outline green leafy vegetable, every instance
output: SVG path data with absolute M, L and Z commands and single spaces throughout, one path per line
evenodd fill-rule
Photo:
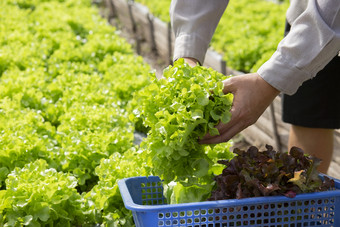
M 4 216 L 0 216 L 0 223 L 2 226 L 5 222 L 8 226 L 16 226 L 25 225 L 29 226 L 52 225 L 60 226 L 81 225 L 84 221 L 84 215 L 81 208 L 82 199 L 75 188 L 77 185 L 77 179 L 71 175 L 60 172 L 48 167 L 47 162 L 41 159 L 26 165 L 22 168 L 15 168 L 8 176 L 6 180 L 6 190 L 0 192 L 0 213 Z
M 138 176 L 146 176 L 150 175 L 150 166 L 147 165 L 146 160 L 146 152 L 135 147 L 131 148 L 123 154 L 117 152 L 113 154 L 107 159 L 103 159 L 95 171 L 99 178 L 98 184 L 93 187 L 85 196 L 85 200 L 86 208 L 90 213 L 95 214 L 99 212 L 102 213 L 102 217 L 99 221 L 106 224 L 116 226 L 123 225 L 129 226 L 133 225 L 132 214 L 124 206 L 117 183 L 119 179 Z
M 134 108 L 131 102 L 134 93 L 150 83 L 149 75 L 150 67 L 142 58 L 135 55 L 132 48 L 106 20 L 100 17 L 98 10 L 87 0 L 0 0 L 0 150 L 0 226 L 87 226 L 105 223 L 115 226 L 132 226 L 131 212 L 123 208 L 121 200 L 114 205 L 115 209 L 111 210 L 98 206 L 93 207 L 90 200 L 82 199 L 100 181 L 100 177 L 95 173 L 95 169 L 104 159 L 108 159 L 112 154 L 118 154 L 116 160 L 123 159 L 124 155 L 133 145 L 134 123 L 128 117 Z M 112 172 L 113 178 L 122 177 L 127 173 L 117 168 L 116 174 Z M 128 156 L 130 161 L 138 160 L 137 155 Z M 101 183 L 96 192 L 102 192 L 106 189 L 98 189 L 106 184 Z M 113 192 L 115 200 L 121 195 Z M 20 189 L 12 185 L 19 184 Z M 59 198 L 59 193 L 63 193 L 63 197 Z
M 218 133 L 215 125 L 221 121 L 225 123 L 230 119 L 230 110 L 232 102 L 232 94 L 223 94 L 223 81 L 227 77 L 211 69 L 199 66 L 191 67 L 186 64 L 182 58 L 163 71 L 164 78 L 159 80 L 155 78 L 150 86 L 148 86 L 139 93 L 140 106 L 138 109 L 137 115 L 143 119 L 146 126 L 150 128 L 148 135 L 142 144 L 150 153 L 151 160 L 154 174 L 160 176 L 167 182 L 174 180 L 184 180 L 190 178 L 200 178 L 209 177 L 208 172 L 212 164 L 211 160 L 205 153 L 204 147 L 198 143 L 198 139 L 203 137 L 207 132 L 214 135 Z

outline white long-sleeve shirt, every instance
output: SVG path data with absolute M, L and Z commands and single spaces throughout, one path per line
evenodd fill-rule
M 292 0 L 286 15 L 288 21 L 291 25 L 291 29 L 289 33 L 279 44 L 276 51 L 270 59 L 259 68 L 258 72 L 262 78 L 274 87 L 284 93 L 289 95 L 294 94 L 304 81 L 314 77 L 328 62 L 337 55 L 340 49 L 340 0 Z M 174 60 L 183 57 L 192 57 L 203 63 L 205 54 L 209 46 L 212 36 L 223 13 L 228 4 L 229 0 L 172 0 L 170 10 L 171 22 L 175 37 Z

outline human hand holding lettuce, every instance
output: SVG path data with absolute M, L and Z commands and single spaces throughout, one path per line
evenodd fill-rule
M 259 73 L 253 73 L 251 74 L 246 74 L 235 77 L 230 77 L 223 81 L 223 92 L 226 94 L 230 93 L 234 95 L 233 105 L 230 111 L 231 114 L 231 118 L 229 122 L 220 122 L 216 127 L 220 133 L 215 135 L 206 134 L 200 141 L 201 144 L 215 144 L 229 141 L 234 136 L 249 126 L 256 122 L 265 110 L 279 93 L 277 89 L 273 87 L 260 77 Z M 192 58 L 182 58 L 191 66 L 199 61 Z
M 261 114 L 279 92 L 292 96 L 304 82 L 312 78 L 338 54 L 340 47 L 340 6 L 338 1 L 304 1 L 292 0 L 286 15 L 288 23 L 292 26 L 289 33 L 278 45 L 277 49 L 266 63 L 264 63 L 254 75 L 248 74 L 226 80 L 224 91 L 233 93 L 235 98 L 232 110 L 232 119 L 227 125 L 221 124 L 216 127 L 220 130 L 221 136 L 207 136 L 200 142 L 205 143 L 216 143 L 228 140 L 234 135 L 256 121 Z M 218 23 L 226 8 L 229 1 L 219 0 L 212 3 L 202 0 L 190 0 L 184 1 L 172 0 L 170 10 L 172 29 L 175 36 L 173 56 L 174 60 L 185 57 L 189 57 L 191 62 L 195 59 L 203 64 L 205 55 Z
M 206 144 L 213 144 L 227 141 L 247 127 L 255 123 L 265 110 L 279 93 L 280 92 L 265 81 L 256 73 L 252 74 L 246 74 L 230 78 L 224 81 L 224 86 L 223 93 L 232 93 L 234 97 L 233 105 L 230 111 L 231 115 L 231 120 L 227 123 L 220 122 L 216 127 L 219 131 L 219 135 L 207 135 L 199 142 Z

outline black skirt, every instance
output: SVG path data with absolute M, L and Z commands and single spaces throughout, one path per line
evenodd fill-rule
M 340 57 L 337 55 L 313 78 L 304 82 L 302 85 L 294 95 L 283 95 L 282 106 L 283 106 L 282 117 L 284 122 L 299 126 L 314 128 L 319 128 L 336 129 L 340 128 Z M 285 35 L 289 32 L 290 27 L 288 23 L 286 23 L 286 28 Z

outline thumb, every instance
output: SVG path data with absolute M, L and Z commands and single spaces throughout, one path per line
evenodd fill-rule
M 224 86 L 223 89 L 223 93 L 225 94 L 230 93 L 234 94 L 236 91 L 236 87 L 234 85 L 234 78 L 232 77 L 230 78 L 229 78 L 223 81 Z

